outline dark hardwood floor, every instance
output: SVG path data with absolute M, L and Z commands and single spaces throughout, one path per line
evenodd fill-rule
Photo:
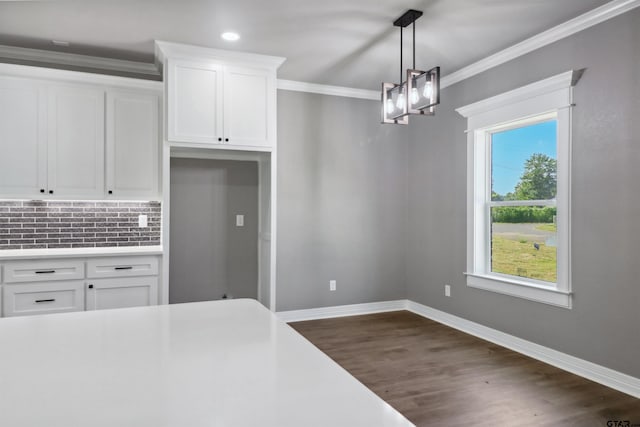
M 387 402 L 418 426 L 594 426 L 603 427 L 640 426 L 640 400 L 499 346 L 406 311 L 291 323 L 290 325 Z M 624 420 L 630 424 L 606 424 L 612 420 Z

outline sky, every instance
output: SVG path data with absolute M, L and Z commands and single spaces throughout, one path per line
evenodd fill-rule
M 520 128 L 494 133 L 492 137 L 492 169 L 493 191 L 501 195 L 512 192 L 523 174 L 525 161 L 534 153 L 541 153 L 557 160 L 556 145 L 557 122 L 553 120 Z

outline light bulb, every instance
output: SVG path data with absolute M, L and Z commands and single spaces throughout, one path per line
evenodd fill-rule
M 396 103 L 396 107 L 400 109 L 402 109 L 405 102 L 405 97 L 403 92 L 400 92 L 397 99 Z
M 411 94 L 410 99 L 412 105 L 417 103 L 418 102 L 420 97 L 418 92 L 417 88 L 413 87 L 411 90 Z
M 393 103 L 392 99 L 388 98 L 386 102 L 386 110 L 387 114 L 391 114 L 394 111 L 395 107 Z
M 433 89 L 431 81 L 427 81 L 424 87 L 423 94 L 424 97 L 430 100 L 431 100 L 433 93 Z

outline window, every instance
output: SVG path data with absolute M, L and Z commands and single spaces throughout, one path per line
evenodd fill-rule
M 563 307 L 571 308 L 569 183 L 572 89 L 579 75 L 572 71 L 461 108 L 456 110 L 468 119 L 468 169 L 467 286 L 506 294 Z

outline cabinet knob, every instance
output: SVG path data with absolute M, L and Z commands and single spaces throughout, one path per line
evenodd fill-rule
M 221 142 L 222 140 L 221 136 L 220 138 L 219 136 L 218 141 Z
M 45 189 L 40 189 L 40 193 L 45 193 Z
M 225 138 L 225 142 L 228 142 L 229 140 L 229 138 Z
M 53 190 L 49 190 L 49 194 L 54 194 L 54 191 Z
M 113 194 L 113 192 L 114 191 L 110 190 L 109 189 L 108 194 Z
M 94 287 L 94 285 L 93 284 L 89 284 L 88 287 L 89 289 L 93 289 Z

